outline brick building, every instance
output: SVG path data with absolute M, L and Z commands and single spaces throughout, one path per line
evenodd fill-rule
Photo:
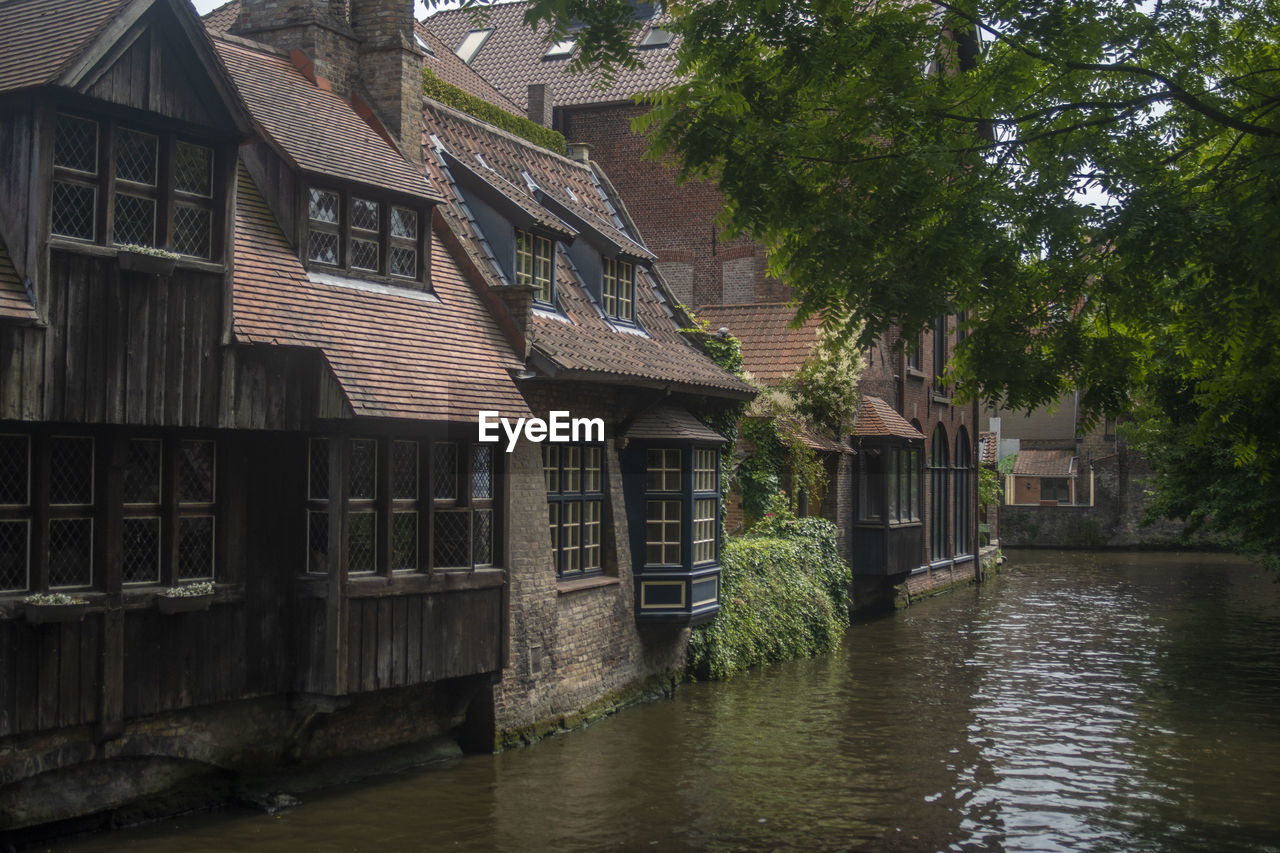
M 598 169 L 540 149 L 420 96 L 425 49 L 414 38 L 410 0 L 245 0 L 200 21 L 185 0 L 12 0 L 0 18 L 0 345 L 8 355 L 0 369 L 0 756 L 0 830 L 99 813 L 162 795 L 165 809 L 231 796 L 250 774 L 451 736 L 485 749 L 669 686 L 682 665 L 688 625 L 714 617 L 719 605 L 718 451 L 724 441 L 695 417 L 753 393 L 679 334 L 687 320 L 648 268 L 652 260 Z M 557 443 L 481 441 L 481 412 L 516 420 L 563 410 L 602 426 Z
M 765 273 L 765 247 L 746 239 L 723 241 L 715 222 L 723 202 L 715 186 L 702 181 L 679 183 L 673 164 L 644 159 L 645 139 L 631 129 L 633 121 L 647 111 L 634 96 L 662 89 L 674 80 L 679 37 L 664 29 L 665 17 L 648 4 L 636 4 L 637 28 L 634 37 L 641 67 L 620 72 L 610 82 L 566 70 L 574 54 L 573 39 L 552 45 L 523 23 L 527 2 L 490 7 L 486 20 L 476 23 L 468 10 L 442 11 L 425 20 L 424 26 L 507 99 L 526 109 L 530 117 L 562 131 L 572 147 L 582 143 L 608 174 L 657 260 L 655 267 L 679 300 L 693 306 L 715 328 L 723 325 L 743 341 L 744 360 L 761 368 L 766 385 L 778 382 L 798 369 L 811 350 L 790 328 L 789 289 Z M 824 505 L 819 510 L 837 522 L 855 573 L 870 579 L 858 585 L 864 599 L 901 582 L 918 591 L 974 577 L 977 571 L 977 405 L 956 403 L 941 377 L 961 331 L 958 317 L 942 317 L 917 341 L 901 342 L 892 330 L 867 352 L 860 388 L 864 401 L 876 397 L 919 434 L 911 440 L 924 443 L 903 454 L 880 447 L 832 467 L 838 481 L 831 494 L 847 496 L 848 508 Z M 898 546 L 855 549 L 856 531 L 883 527 L 879 536 L 903 540 Z M 893 497 L 893 519 L 877 514 L 890 509 L 888 482 L 909 484 L 902 498 Z M 906 440 L 907 431 L 895 420 L 891 428 L 881 420 L 885 440 Z M 816 342 L 816 326 L 808 324 L 800 337 L 810 344 Z M 881 451 L 906 467 L 882 467 Z M 856 452 L 872 436 L 853 436 Z M 797 339 L 781 354 L 779 341 Z

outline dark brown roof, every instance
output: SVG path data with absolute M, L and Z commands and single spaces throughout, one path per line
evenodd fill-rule
M 468 93 L 500 108 L 517 115 L 525 115 L 525 107 L 517 104 L 489 83 L 480 73 L 463 62 L 455 53 L 453 47 L 446 44 L 421 21 L 416 26 L 416 34 L 431 48 L 424 61 L 424 66 L 442 80 Z
M 681 406 L 673 404 L 664 404 L 654 407 L 640 414 L 626 427 L 625 434 L 628 438 L 639 440 L 677 440 L 707 442 L 724 444 L 727 440 L 693 416 L 688 410 Z
M 67 65 L 75 59 L 110 23 L 131 0 L 3 0 L 0 4 L 0 92 L 55 82 Z
M 518 105 L 523 115 L 529 84 L 546 83 L 553 94 L 555 106 L 607 103 L 629 100 L 633 95 L 666 89 L 675 81 L 677 37 L 669 46 L 638 50 L 643 67 L 633 70 L 620 70 L 612 83 L 600 88 L 599 75 L 589 72 L 574 74 L 566 70 L 573 57 L 543 59 L 549 46 L 542 35 L 528 27 L 522 19 L 530 4 L 525 2 L 495 4 L 489 7 L 487 23 L 473 24 L 474 10 L 464 8 L 440 11 L 423 21 L 452 51 L 456 49 L 470 30 L 492 27 L 493 31 L 469 64 L 481 76 Z M 636 44 L 642 39 L 649 28 L 666 20 L 660 16 L 644 21 L 635 35 Z
M 876 396 L 864 395 L 861 399 L 852 434 L 861 437 L 882 437 L 889 436 L 913 440 L 924 440 L 924 435 L 882 399 Z
M 310 281 L 272 216 L 256 186 L 242 167 L 239 174 L 236 226 L 234 301 L 236 341 L 252 344 L 311 347 L 321 350 L 356 415 L 476 421 L 478 410 L 498 410 L 508 418 L 530 415 L 508 371 L 522 367 L 440 239 L 432 240 L 432 281 L 438 301 L 410 291 L 399 295 L 388 288 L 376 292 Z
M 758 303 L 735 305 L 708 305 L 697 309 L 695 314 L 709 325 L 712 332 L 724 326 L 741 342 L 745 370 L 764 385 L 772 387 L 793 376 L 803 365 L 819 341 L 820 318 L 812 317 L 797 329 L 791 325 L 795 317 L 795 308 L 787 303 Z
M 426 182 L 425 178 L 367 124 L 344 99 L 311 83 L 289 60 L 265 47 L 258 49 L 220 38 L 214 42 L 256 120 L 287 158 L 306 171 L 367 184 L 420 197 L 439 199 L 439 194 Z
M 1012 473 L 1016 476 L 1034 476 L 1067 477 L 1074 473 L 1075 452 L 1067 449 L 1055 450 L 1029 449 L 1020 451 L 1017 456 Z
M 16 272 L 4 242 L 0 238 L 0 318 L 33 321 L 37 319 L 35 310 L 25 287 Z
M 619 329 L 604 319 L 592 298 L 582 288 L 566 253 L 558 250 L 556 274 L 559 317 L 535 310 L 528 334 L 540 366 L 560 378 L 628 383 L 748 398 L 753 392 L 749 385 L 715 365 L 680 334 L 669 297 L 645 271 L 637 269 L 637 318 L 644 332 Z M 492 286 L 502 286 L 503 280 L 487 257 L 480 232 L 462 207 L 445 160 L 434 148 L 433 134 L 453 158 L 486 177 L 490 184 L 512 194 L 521 205 L 538 204 L 536 195 L 526 189 L 525 171 L 542 192 L 611 227 L 626 237 L 591 167 L 553 153 L 436 102 L 427 99 L 424 127 L 428 173 L 451 200 L 443 209 L 473 259 Z M 489 169 L 479 165 L 475 155 L 480 155 Z

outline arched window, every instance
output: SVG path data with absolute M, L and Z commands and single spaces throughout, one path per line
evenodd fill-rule
M 970 492 L 972 488 L 972 456 L 969 437 L 967 432 L 962 426 L 957 434 L 954 458 L 954 532 L 955 554 L 960 555 L 972 554 L 972 510 L 970 500 Z
M 948 527 L 947 520 L 949 502 L 947 493 L 948 465 L 948 440 L 944 429 L 940 423 L 932 433 L 929 465 L 930 473 L 930 560 L 944 560 L 948 555 L 946 536 Z

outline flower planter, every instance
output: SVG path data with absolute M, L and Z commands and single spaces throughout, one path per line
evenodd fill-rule
M 156 275 L 171 275 L 176 267 L 177 258 L 122 249 L 116 253 L 121 270 Z
M 66 604 L 46 604 L 24 603 L 24 614 L 27 622 L 34 624 L 73 622 L 82 621 L 90 605 L 86 602 Z
M 209 608 L 215 597 L 215 593 L 207 593 L 209 594 L 182 596 L 173 596 L 159 595 L 156 599 L 158 608 L 161 613 L 169 614 L 204 611 Z

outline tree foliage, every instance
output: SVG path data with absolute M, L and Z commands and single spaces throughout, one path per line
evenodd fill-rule
M 769 247 L 771 272 L 791 283 L 806 315 L 855 318 L 863 345 L 897 324 L 908 339 L 939 315 L 967 310 L 970 330 L 950 365 L 960 393 L 1027 410 L 1079 388 L 1084 418 L 1139 410 L 1166 510 L 1215 519 L 1256 551 L 1280 554 L 1280 534 L 1260 538 L 1232 520 L 1254 517 L 1232 497 L 1274 490 L 1280 467 L 1280 215 L 1280 0 L 1076 0 L 945 0 L 917 4 L 866 0 L 698 0 L 670 3 L 684 82 L 660 95 L 645 122 L 658 156 L 675 155 L 684 175 L 716 180 L 725 198 L 724 223 Z M 579 64 L 630 62 L 626 0 L 533 0 L 528 21 L 587 22 Z

